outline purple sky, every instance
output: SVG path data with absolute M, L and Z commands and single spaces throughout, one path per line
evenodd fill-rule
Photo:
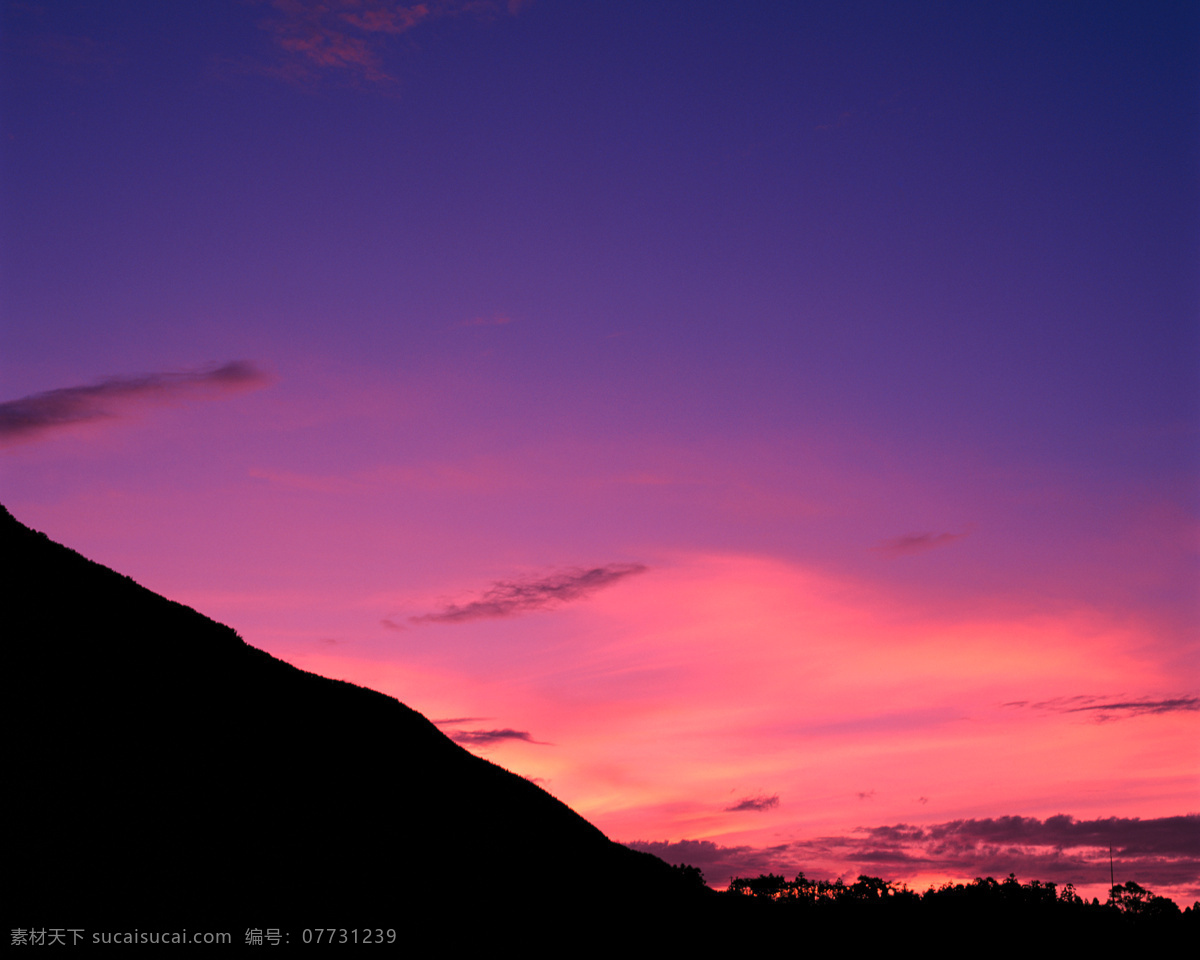
M 98 4 L 9 0 L 0 19 L 0 497 L 19 520 L 219 620 L 285 660 L 386 691 L 438 721 L 468 747 L 537 779 L 615 838 L 704 852 L 710 882 L 749 867 L 878 873 L 912 881 L 998 869 L 992 853 L 929 854 L 932 836 L 982 838 L 946 824 L 1154 821 L 1184 837 L 1167 867 L 1126 877 L 1183 898 L 1200 896 L 1195 837 L 1200 785 L 1198 631 L 1200 16 L 1191 4 L 1009 3 L 398 2 L 382 0 Z M 1096 885 L 1079 858 L 1054 864 L 1028 847 L 1014 863 Z M 927 843 L 922 857 L 873 859 L 879 837 L 894 843 Z

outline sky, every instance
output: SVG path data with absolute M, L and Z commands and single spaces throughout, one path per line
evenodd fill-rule
M 1189 3 L 726 3 L 610 0 L 218 0 L 105 4 L 3 0 L 0 24 L 0 500 L 25 524 L 225 624 L 287 663 L 397 696 L 470 750 L 539 783 L 615 839 L 703 869 L 710 885 L 760 873 L 884 877 L 913 887 L 1011 872 L 1105 897 L 1110 845 L 1118 875 L 1188 904 L 1200 897 L 1200 179 L 1200 13 Z

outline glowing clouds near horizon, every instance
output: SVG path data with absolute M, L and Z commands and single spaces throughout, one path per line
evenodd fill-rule
M 1104 816 L 1135 807 L 1147 817 L 1178 815 L 1194 792 L 1196 778 L 1164 758 L 1179 755 L 1194 728 L 1196 700 L 1143 654 L 1153 638 L 1133 625 L 1108 622 L 1085 610 L 1033 617 L 938 619 L 874 588 L 815 574 L 795 564 L 764 557 L 693 554 L 662 562 L 552 616 L 521 617 L 497 643 L 506 653 L 496 660 L 485 653 L 487 624 L 447 624 L 432 647 L 420 641 L 421 683 L 382 687 L 430 715 L 484 714 L 497 720 L 496 730 L 456 731 L 458 741 L 541 783 L 617 840 L 708 840 L 761 853 L 776 844 L 896 822 L 930 822 L 994 814 Z M 861 844 L 788 855 L 816 869 L 838 870 L 862 854 Z M 348 677 L 352 662 L 311 666 Z M 916 865 L 898 864 L 890 875 L 919 875 Z

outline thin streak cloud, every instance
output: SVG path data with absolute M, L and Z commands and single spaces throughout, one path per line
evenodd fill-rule
M 111 377 L 91 385 L 61 388 L 28 396 L 0 404 L 0 445 L 35 439 L 51 431 L 86 422 L 123 416 L 136 406 L 165 403 L 199 391 L 225 393 L 260 387 L 269 382 L 269 378 L 248 361 L 234 361 L 206 371 L 175 373 L 157 373 L 131 377 Z
M 1123 699 L 1097 696 L 1078 695 L 1036 702 L 1014 701 L 1003 704 L 1008 707 L 1027 707 L 1039 711 L 1066 714 L 1090 714 L 1093 721 L 1098 722 L 1126 719 L 1137 716 L 1200 711 L 1200 696 L 1184 696 L 1160 699 L 1146 698 Z
M 873 549 L 890 558 L 917 554 L 948 546 L 966 537 L 968 533 L 942 533 L 923 532 L 912 533 L 882 541 Z
M 490 717 L 457 717 L 455 718 L 436 719 L 431 721 L 437 726 L 447 726 L 468 723 L 484 722 L 494 719 Z
M 491 745 L 496 743 L 515 740 L 540 745 L 547 745 L 546 742 L 534 740 L 529 732 L 505 728 L 501 729 L 472 731 L 462 730 L 454 730 L 448 734 L 453 741 L 465 745 Z
M 732 812 L 753 811 L 760 812 L 777 807 L 779 803 L 779 796 L 777 795 L 750 797 L 744 798 L 732 805 L 724 808 L 725 812 Z
M 498 581 L 478 599 L 460 604 L 450 604 L 438 611 L 408 618 L 413 623 L 459 623 L 482 619 L 504 618 L 580 600 L 625 578 L 646 571 L 646 565 L 635 564 L 614 564 L 588 569 L 574 569 L 539 579 Z

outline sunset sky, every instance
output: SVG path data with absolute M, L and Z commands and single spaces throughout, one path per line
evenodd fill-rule
M 305 669 L 384 691 L 423 713 L 467 748 L 539 783 L 614 838 L 702 868 L 714 887 L 737 875 L 880 876 L 915 886 L 988 874 L 1069 883 L 1104 899 L 1111 843 L 1118 875 L 1188 903 L 1200 897 L 1200 14 L 1193 3 L 728 3 L 607 0 L 223 0 L 110 3 L 2 0 L 0 19 L 0 500 L 25 524 L 235 629 L 250 643 Z

